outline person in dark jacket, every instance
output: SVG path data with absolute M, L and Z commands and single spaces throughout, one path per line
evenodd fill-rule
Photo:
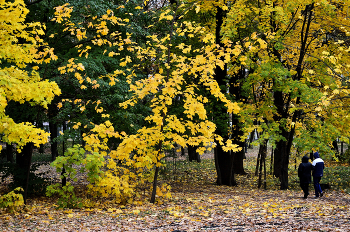
M 300 163 L 298 170 L 298 176 L 300 179 L 300 185 L 304 193 L 304 197 L 305 199 L 308 197 L 309 193 L 309 185 L 311 182 L 311 175 L 312 165 L 309 161 L 309 157 L 308 156 L 304 156 L 302 159 L 302 163 Z
M 313 179 L 315 191 L 315 196 L 316 198 L 320 196 L 321 198 L 323 195 L 323 193 L 320 184 L 321 177 L 323 176 L 324 162 L 320 157 L 319 153 L 317 152 L 315 152 L 313 156 L 314 156 L 314 159 L 312 163 L 313 169 Z

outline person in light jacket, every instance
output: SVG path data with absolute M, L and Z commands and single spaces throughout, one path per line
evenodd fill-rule
M 311 182 L 311 177 L 312 165 L 309 161 L 309 157 L 308 156 L 304 156 L 302 159 L 302 163 L 300 163 L 298 170 L 298 176 L 300 179 L 300 185 L 304 193 L 304 199 L 306 199 L 308 197 L 309 193 L 309 185 Z
M 320 157 L 319 153 L 315 151 L 314 155 L 314 159 L 312 163 L 313 169 L 313 179 L 315 191 L 315 197 L 322 197 L 323 195 L 323 194 L 320 184 L 321 177 L 323 176 L 324 162 Z

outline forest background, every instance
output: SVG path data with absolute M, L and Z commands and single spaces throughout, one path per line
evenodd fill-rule
M 318 150 L 330 168 L 326 185 L 340 191 L 341 199 L 347 199 L 349 154 L 345 152 L 349 140 L 349 102 L 348 65 L 349 54 L 348 25 L 349 1 L 210 1 L 146 1 L 90 1 L 2 0 L 0 4 L 1 33 L 0 40 L 1 126 L 2 153 L 1 173 L 2 183 L 11 182 L 3 186 L 0 206 L 7 212 L 19 210 L 30 198 L 43 194 L 55 197 L 58 208 L 98 208 L 98 202 L 111 202 L 117 205 L 142 205 L 148 202 L 161 204 L 171 200 L 177 186 L 168 180 L 191 176 L 194 167 L 188 164 L 183 172 L 177 173 L 177 156 L 186 149 L 189 161 L 200 161 L 203 153 L 211 154 L 211 163 L 201 162 L 203 171 L 208 164 L 211 170 L 200 174 L 201 178 L 212 180 L 222 192 L 231 191 L 231 186 L 241 187 L 249 178 L 252 188 L 281 189 L 282 196 L 290 189 L 298 189 L 295 168 L 303 155 L 311 155 Z M 60 182 L 49 180 L 50 175 L 39 176 L 35 172 L 41 163 L 32 162 L 38 153 L 49 153 L 51 166 L 60 174 Z M 257 148 L 253 166 L 246 153 L 248 146 Z M 198 180 L 199 189 L 207 185 Z M 77 184 L 81 174 L 85 180 Z M 250 209 L 249 204 L 241 208 Z

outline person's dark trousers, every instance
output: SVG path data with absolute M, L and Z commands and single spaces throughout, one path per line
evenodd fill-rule
M 304 198 L 308 198 L 307 197 L 309 194 L 309 183 L 300 183 L 300 185 L 304 193 Z
M 321 177 L 313 177 L 315 192 L 315 196 L 318 197 L 321 195 L 322 197 L 322 190 L 320 184 Z

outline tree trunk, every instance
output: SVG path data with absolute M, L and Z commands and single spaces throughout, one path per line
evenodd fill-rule
M 293 96 L 290 92 L 283 92 L 283 84 L 275 79 L 274 78 L 273 87 L 273 91 L 274 105 L 276 109 L 276 113 L 274 114 L 273 118 L 276 123 L 279 123 L 280 139 L 276 144 L 276 148 L 274 152 L 274 175 L 280 179 L 282 190 L 288 188 L 288 168 L 290 152 L 295 132 L 295 123 L 301 118 L 301 111 L 297 110 L 292 113 L 289 110 Z M 300 81 L 303 77 L 303 71 L 305 67 L 304 62 L 305 57 L 308 51 L 308 47 L 310 43 L 309 38 L 313 39 L 310 35 L 310 26 L 313 19 L 312 15 L 313 15 L 314 2 L 305 6 L 305 10 L 303 10 L 303 18 L 304 18 L 300 33 L 301 38 L 299 53 L 298 63 L 295 67 L 295 74 L 289 78 L 294 81 Z M 282 56 L 279 50 L 273 47 L 273 53 L 280 64 L 284 65 Z M 299 95 L 295 100 L 294 105 L 299 106 L 301 99 Z M 274 28 L 278 27 L 277 23 L 272 18 L 271 22 Z M 290 70 L 290 67 L 284 66 L 286 69 Z M 290 125 L 292 125 L 290 131 L 289 130 Z M 290 77 L 282 77 L 286 79 Z M 275 15 L 275 12 L 271 13 Z
M 57 138 L 58 134 L 58 126 L 57 119 L 56 119 L 59 112 L 57 107 L 57 103 L 56 101 L 52 101 L 48 108 L 49 127 L 50 132 L 50 136 L 51 152 L 52 160 L 53 162 L 58 155 L 58 143 L 53 139 Z
M 256 164 L 255 171 L 254 175 L 257 176 L 258 176 L 258 170 L 260 165 L 261 155 L 261 149 L 262 149 L 261 145 L 260 145 L 258 154 Z
M 201 160 L 200 156 L 198 152 L 196 152 L 197 146 L 194 146 L 188 145 L 188 154 L 189 160 L 190 162 L 195 161 L 199 162 L 197 163 L 201 162 Z
M 236 174 L 245 175 L 247 174 L 244 169 L 244 165 L 245 153 L 243 148 L 241 151 L 235 152 L 233 153 L 234 159 L 233 167 L 235 175 Z
M 285 114 L 285 108 L 284 110 L 285 103 L 283 99 L 283 93 L 280 91 L 276 91 L 273 93 L 274 97 L 274 104 L 276 108 L 277 112 L 274 116 L 274 121 L 276 122 L 280 122 L 281 118 L 286 115 Z M 283 143 L 282 139 L 276 143 L 276 147 L 274 153 L 274 176 L 280 178 L 281 176 L 282 159 Z M 284 129 L 282 125 L 281 124 L 280 126 L 281 134 Z
M 50 134 L 51 152 L 51 160 L 54 161 L 58 155 L 58 144 L 55 140 L 57 137 L 58 132 L 58 128 L 57 124 L 53 123 L 54 122 L 49 122 Z
M 339 150 L 338 143 L 337 139 L 332 142 L 333 147 L 333 151 L 334 149 L 336 153 L 339 154 Z
M 274 148 L 272 148 L 271 151 L 271 156 L 270 171 L 270 175 L 274 174 L 273 173 L 273 168 L 274 158 L 273 160 L 274 154 Z
M 255 137 L 255 133 L 256 129 L 254 129 L 250 134 L 249 139 L 249 143 L 248 148 L 252 149 L 253 148 L 252 143 L 254 141 Z
M 218 155 L 217 149 L 215 146 L 214 152 L 214 156 L 215 166 L 217 174 L 217 182 L 216 180 L 217 185 L 222 185 L 221 169 L 220 168 L 218 161 L 219 160 Z
M 216 160 L 215 160 L 217 167 L 217 184 L 220 185 L 234 186 L 236 185 L 236 181 L 235 181 L 233 165 L 234 160 L 234 156 L 229 152 L 227 152 L 223 151 L 222 146 L 216 146 L 215 149 L 215 156 Z
M 26 203 L 27 196 L 28 194 L 29 178 L 31 162 L 33 149 L 33 143 L 29 143 L 22 147 L 21 152 L 17 152 L 16 157 L 16 163 L 17 169 L 14 174 L 14 185 L 20 187 L 24 188 L 24 192 L 23 196 L 25 205 Z
M 276 143 L 276 147 L 274 153 L 274 175 L 280 179 L 280 189 L 283 190 L 288 188 L 288 168 L 290 152 L 294 134 L 294 128 L 292 128 L 290 132 L 286 130 L 284 123 L 284 119 L 291 117 L 288 112 L 289 108 L 290 100 L 289 96 L 285 102 L 283 92 L 279 91 L 274 91 L 274 104 L 277 110 L 276 114 L 274 117 L 274 121 L 280 123 L 279 130 L 280 128 L 280 134 L 283 139 L 281 139 Z M 295 112 L 292 121 L 295 122 L 297 117 Z
M 232 186 L 236 184 L 234 180 L 233 161 L 233 155 L 229 152 L 223 151 L 222 146 L 218 141 L 214 141 L 216 142 L 216 146 L 214 150 L 215 154 L 215 160 L 217 175 L 217 185 L 223 185 Z M 224 142 L 228 139 L 228 128 L 229 116 L 227 110 L 222 102 L 218 102 L 213 97 L 213 118 L 215 123 L 217 127 L 215 133 L 219 135 L 223 138 Z M 227 75 L 227 64 L 222 68 L 217 66 L 215 70 L 215 78 L 217 82 L 221 89 L 222 93 L 227 93 L 227 81 L 226 83 Z M 215 32 L 216 38 L 216 43 L 222 46 L 220 31 L 223 24 L 223 20 L 225 16 L 225 12 L 223 11 L 221 7 L 217 7 L 216 18 L 216 28 Z
M 344 144 L 343 140 L 342 142 L 341 140 L 341 156 L 345 155 L 344 154 L 343 150 Z
M 23 196 L 24 202 L 24 204 L 26 204 L 27 196 L 28 196 L 28 192 L 30 172 L 31 163 L 33 151 L 34 144 L 32 143 L 30 143 L 26 145 L 26 155 L 30 157 L 27 158 L 28 162 L 27 165 L 26 176 L 24 192 Z
M 153 185 L 152 193 L 150 203 L 155 203 L 156 192 L 157 186 L 157 180 L 159 171 L 159 167 L 157 165 L 155 168 L 155 172 L 154 176 Z
M 233 152 L 232 153 L 234 162 L 233 163 L 233 169 L 235 174 L 239 174 L 244 175 L 246 174 L 243 163 L 245 156 L 245 141 L 241 141 L 241 138 L 244 134 L 241 127 L 240 128 L 240 124 L 238 116 L 234 115 L 232 115 L 232 126 L 233 124 L 232 133 L 232 142 L 233 144 L 237 144 L 241 149 L 242 147 L 241 151 Z M 230 91 L 233 90 L 237 92 L 241 91 L 230 88 Z
M 14 161 L 14 146 L 12 144 L 6 143 L 6 157 L 7 161 L 11 163 L 11 165 Z
M 44 152 L 44 144 L 40 144 L 40 146 L 38 150 L 40 154 L 43 154 Z M 38 122 L 37 122 L 39 129 L 40 127 L 43 131 L 44 130 L 44 126 L 42 121 Z
M 283 190 L 288 189 L 288 173 L 289 157 L 290 149 L 289 151 L 287 141 L 280 140 L 276 145 L 275 154 L 275 167 L 274 165 L 275 171 L 275 176 L 279 177 L 280 181 L 280 189 Z
M 58 155 L 58 143 L 53 139 L 57 138 L 58 132 L 58 127 L 57 123 L 56 118 L 58 114 L 58 110 L 55 102 L 53 102 L 49 105 L 48 110 L 49 124 L 50 136 L 51 152 L 52 160 L 53 162 Z
M 185 150 L 181 145 L 181 156 L 185 156 Z
M 150 202 L 151 203 L 155 203 L 156 193 L 157 187 L 157 183 L 159 171 L 159 166 L 157 164 L 159 161 L 157 157 L 157 162 L 155 166 L 155 171 L 154 178 L 153 182 L 152 191 Z M 160 141 L 158 149 L 158 152 L 161 153 L 162 151 L 162 147 L 163 141 Z M 161 129 L 162 132 L 163 128 L 163 126 Z M 164 117 L 163 115 L 163 119 L 164 121 Z
M 267 154 L 267 144 L 268 140 L 265 140 L 263 144 L 260 144 L 260 150 L 259 148 L 260 158 L 259 173 L 258 184 L 258 188 L 260 188 L 262 184 L 263 167 L 264 165 L 265 173 L 266 173 L 265 161 Z

